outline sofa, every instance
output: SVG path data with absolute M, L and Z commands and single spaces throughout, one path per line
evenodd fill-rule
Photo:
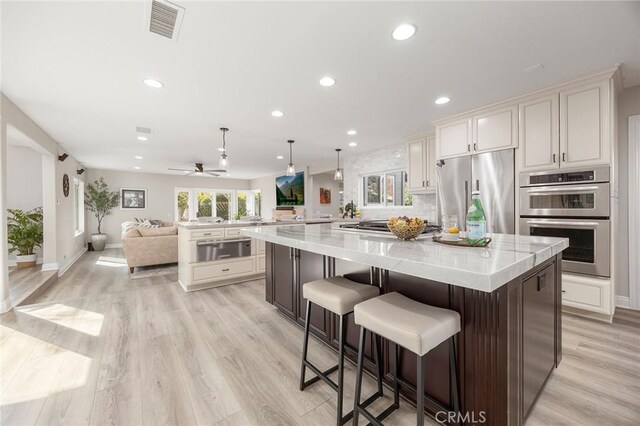
M 133 272 L 136 267 L 174 263 L 178 263 L 178 233 L 175 224 L 168 222 L 163 222 L 161 226 L 155 227 L 147 227 L 135 222 L 126 222 L 121 225 L 123 230 L 122 237 L 122 244 L 125 258 L 130 271 Z

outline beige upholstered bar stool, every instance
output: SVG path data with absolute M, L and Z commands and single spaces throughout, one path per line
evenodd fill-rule
M 375 425 L 382 425 L 381 421 L 399 407 L 399 384 L 416 391 L 417 409 L 417 425 L 422 426 L 424 422 L 424 358 L 427 353 L 449 338 L 450 342 L 451 385 L 453 405 L 452 409 L 457 413 L 459 409 L 459 399 L 457 381 L 457 364 L 455 354 L 455 335 L 461 330 L 459 314 L 453 310 L 438 308 L 415 301 L 395 292 L 391 292 L 356 305 L 354 309 L 355 323 L 361 326 L 358 357 L 358 362 L 353 419 L 353 425 L 357 426 L 360 413 L 370 422 Z M 360 403 L 365 329 L 396 344 L 394 352 L 394 403 L 376 417 L 366 410 L 366 405 Z M 417 386 L 415 387 L 399 378 L 398 367 L 398 345 L 410 350 L 418 356 L 417 365 Z
M 324 381 L 334 390 L 338 393 L 337 402 L 337 425 L 340 426 L 351 419 L 353 412 L 349 412 L 346 416 L 342 416 L 343 398 L 344 343 L 345 327 L 344 317 L 353 311 L 355 305 L 379 295 L 379 288 L 372 285 L 357 283 L 341 276 L 336 276 L 303 284 L 303 297 L 307 300 L 303 348 L 300 378 L 300 390 L 302 391 L 308 386 L 320 379 Z M 308 342 L 312 304 L 319 306 L 339 316 L 339 360 L 337 365 L 325 371 L 321 371 L 307 359 Z M 380 348 L 376 339 L 374 339 L 374 355 L 377 368 L 378 390 L 375 396 L 382 395 L 382 379 L 381 374 L 382 366 L 380 362 Z M 317 375 L 305 382 L 306 367 L 310 369 Z M 328 375 L 338 370 L 338 383 L 334 382 Z

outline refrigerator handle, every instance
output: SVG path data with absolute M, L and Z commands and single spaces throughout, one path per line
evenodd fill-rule
M 468 210 L 469 206 L 468 207 L 469 193 L 469 181 L 465 180 L 464 184 L 465 188 L 465 210 L 463 213 L 463 217 L 465 216 Z

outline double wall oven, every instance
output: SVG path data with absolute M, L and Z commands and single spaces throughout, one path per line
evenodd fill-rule
M 520 175 L 520 216 L 519 223 L 520 233 L 525 235 L 569 238 L 569 247 L 563 253 L 563 271 L 581 274 L 605 277 L 610 277 L 610 170 L 607 165 L 588 169 L 557 170 L 544 172 L 524 173 Z

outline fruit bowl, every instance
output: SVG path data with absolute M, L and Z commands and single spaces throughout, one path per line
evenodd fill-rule
M 387 224 L 389 230 L 400 240 L 409 240 L 416 239 L 424 231 L 426 224 L 421 218 L 410 218 L 406 217 L 391 218 Z

